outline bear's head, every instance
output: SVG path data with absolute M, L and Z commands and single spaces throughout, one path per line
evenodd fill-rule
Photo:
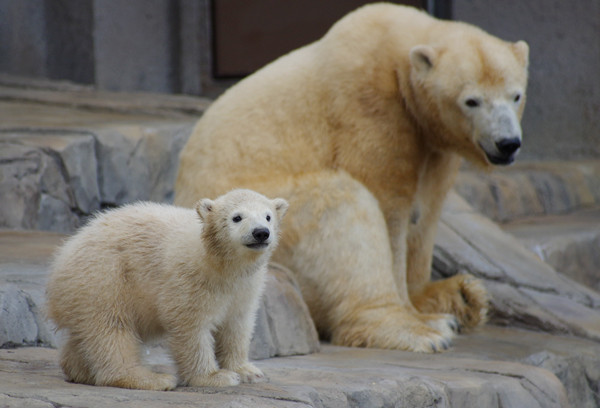
M 414 46 L 410 51 L 410 84 L 413 97 L 410 106 L 420 124 L 424 123 L 423 130 L 433 148 L 454 151 L 476 164 L 487 166 L 491 164 L 506 165 L 512 163 L 521 146 L 522 134 L 520 123 L 525 103 L 529 48 L 525 42 L 507 43 L 476 28 L 462 23 L 451 23 L 455 28 L 434 43 Z
M 208 249 L 214 251 L 218 256 L 227 257 L 232 261 L 237 258 L 241 260 L 265 253 L 270 253 L 277 246 L 280 222 L 287 210 L 289 204 L 284 199 L 278 198 L 271 200 L 264 196 L 251 190 L 237 189 L 219 197 L 215 200 L 203 199 L 196 204 L 196 210 L 204 225 L 203 232 L 203 237 Z

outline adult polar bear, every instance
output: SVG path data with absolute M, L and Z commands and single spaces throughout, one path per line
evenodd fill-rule
M 290 204 L 282 239 L 274 259 L 294 271 L 319 332 L 336 344 L 432 352 L 447 348 L 456 326 L 455 316 L 464 328 L 483 322 L 487 306 L 486 291 L 478 280 L 462 275 L 436 282 L 429 282 L 433 242 L 443 200 L 452 185 L 462 157 L 483 167 L 512 162 L 521 142 L 520 118 L 524 107 L 529 47 L 525 42 L 507 43 L 465 23 L 440 21 L 414 9 L 387 3 L 364 6 L 338 21 L 322 39 L 276 60 L 228 90 L 204 114 L 182 152 L 176 187 L 176 204 L 191 206 L 198 196 L 217 196 L 234 187 L 252 188 L 268 195 L 285 197 Z

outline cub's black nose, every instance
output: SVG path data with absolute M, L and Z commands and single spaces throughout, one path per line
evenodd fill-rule
M 501 154 L 506 156 L 511 155 L 517 151 L 521 146 L 521 142 L 519 138 L 506 138 L 496 142 L 496 146 L 498 150 Z
M 257 228 L 252 231 L 252 234 L 254 238 L 257 242 L 262 242 L 266 241 L 269 237 L 270 233 L 269 229 L 265 228 Z

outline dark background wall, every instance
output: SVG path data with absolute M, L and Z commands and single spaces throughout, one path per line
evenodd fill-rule
M 219 60 L 225 52 L 239 61 L 248 61 L 252 56 L 252 63 L 238 70 L 240 75 L 279 55 L 284 50 L 318 38 L 328 24 L 326 19 L 335 20 L 360 1 L 264 0 L 250 2 L 238 0 L 0 0 L 0 73 L 40 78 L 63 79 L 116 91 L 145 91 L 216 96 L 237 80 L 230 75 L 238 68 L 219 74 Z M 523 123 L 525 137 L 522 157 L 530 159 L 575 159 L 594 158 L 600 156 L 600 0 L 579 0 L 575 2 L 560 0 L 531 1 L 511 0 L 416 0 L 409 1 L 444 16 L 472 23 L 506 40 L 524 39 L 530 44 L 531 58 L 528 103 Z M 265 38 L 278 37 L 277 50 L 260 42 L 261 35 Z M 272 31 L 269 21 L 253 21 L 266 16 L 265 10 L 273 10 L 271 20 L 279 31 Z M 229 50 L 220 43 L 228 36 Z M 291 5 L 286 9 L 274 10 L 280 4 Z M 294 1 L 304 7 L 292 7 Z

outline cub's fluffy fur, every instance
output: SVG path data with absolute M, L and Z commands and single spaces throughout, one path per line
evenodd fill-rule
M 61 352 L 60 364 L 68 380 L 81 383 L 139 389 L 168 390 L 175 388 L 178 382 L 172 375 L 156 373 L 141 364 L 140 344 L 145 340 L 164 334 L 176 364 L 180 384 L 195 386 L 226 386 L 257 381 L 264 377 L 263 373 L 248 361 L 248 352 L 258 301 L 263 289 L 268 260 L 278 241 L 279 223 L 289 205 L 282 199 L 271 200 L 251 190 L 234 190 L 214 200 L 205 199 L 198 202 L 194 210 L 152 203 L 137 203 L 99 215 L 66 242 L 57 252 L 47 289 L 48 315 L 68 335 Z

